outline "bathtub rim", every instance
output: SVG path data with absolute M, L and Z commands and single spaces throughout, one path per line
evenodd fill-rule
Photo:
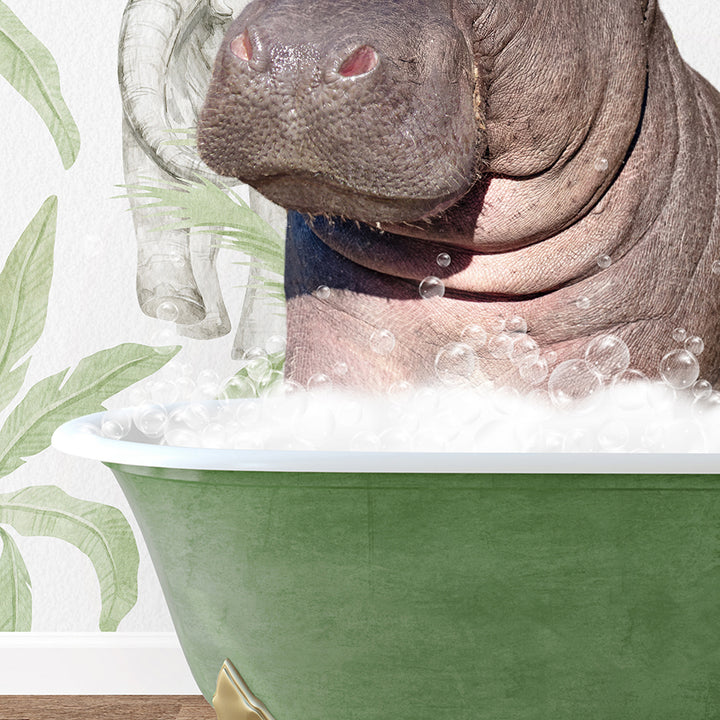
M 525 453 L 521 452 L 473 453 L 358 451 L 317 451 L 249 450 L 173 447 L 123 440 L 114 440 L 87 432 L 88 424 L 99 426 L 104 411 L 68 420 L 54 431 L 51 443 L 53 448 L 70 455 L 116 465 L 196 470 L 311 473 L 354 473 L 523 474 L 649 474 L 668 475 L 715 474 L 720 472 L 720 453 L 581 453 L 567 452 Z

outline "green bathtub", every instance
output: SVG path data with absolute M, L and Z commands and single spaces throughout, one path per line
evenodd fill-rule
M 576 720 L 708 720 L 720 717 L 720 487 L 711 469 L 720 463 L 714 455 L 458 455 L 383 453 L 321 453 L 179 449 L 108 440 L 77 432 L 87 418 L 65 425 L 55 434 L 55 447 L 106 462 L 123 488 L 144 534 L 188 663 L 206 699 L 212 700 L 223 661 L 229 659 L 267 715 L 277 720 Z

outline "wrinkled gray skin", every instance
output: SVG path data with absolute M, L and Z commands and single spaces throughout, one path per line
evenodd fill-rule
M 421 383 L 432 379 L 435 354 L 471 323 L 490 326 L 497 317 L 523 316 L 540 349 L 557 353 L 557 362 L 582 356 L 589 339 L 608 332 L 621 336 L 631 349 L 631 365 L 657 378 L 659 358 L 678 345 L 670 337 L 675 327 L 704 338 L 700 375 L 716 384 L 720 378 L 719 278 L 710 267 L 720 256 L 717 210 L 720 95 L 681 60 L 665 21 L 654 0 L 367 0 L 255 0 L 233 23 L 220 49 L 198 131 L 201 156 L 215 171 L 247 181 L 273 201 L 291 209 L 286 262 L 289 377 L 302 382 L 319 371 L 331 375 L 339 360 L 350 370 L 335 381 L 376 390 L 400 381 Z M 475 378 L 523 386 L 513 363 L 484 354 Z M 369 338 L 378 327 L 390 330 L 398 342 L 390 356 L 372 352 Z M 446 293 L 442 299 L 422 300 L 417 285 L 429 274 L 444 278 Z M 374 49 L 376 62 L 353 65 L 347 58 L 365 45 Z M 444 250 L 453 258 L 448 268 L 438 267 L 435 257 Z M 606 253 L 613 263 L 603 270 L 596 259 Z M 329 297 L 312 293 L 321 284 L 330 287 Z

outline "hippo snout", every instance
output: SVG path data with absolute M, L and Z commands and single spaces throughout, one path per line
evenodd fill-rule
M 440 4 L 428 2 L 423 13 L 410 13 L 381 1 L 361 4 L 348 0 L 301 3 L 296 0 L 256 0 L 232 23 L 221 47 L 199 125 L 198 146 L 203 159 L 214 171 L 246 181 L 279 205 L 304 212 L 339 215 L 368 222 L 393 222 L 419 219 L 439 212 L 467 192 L 477 178 L 480 136 L 474 108 L 475 79 L 472 53 L 466 36 Z

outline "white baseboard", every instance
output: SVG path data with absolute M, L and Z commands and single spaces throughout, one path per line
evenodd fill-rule
M 201 693 L 191 674 L 175 633 L 70 633 L 0 632 L 0 695 L 39 695 L 70 694 L 90 695 L 101 694 L 124 695 L 196 695 Z

